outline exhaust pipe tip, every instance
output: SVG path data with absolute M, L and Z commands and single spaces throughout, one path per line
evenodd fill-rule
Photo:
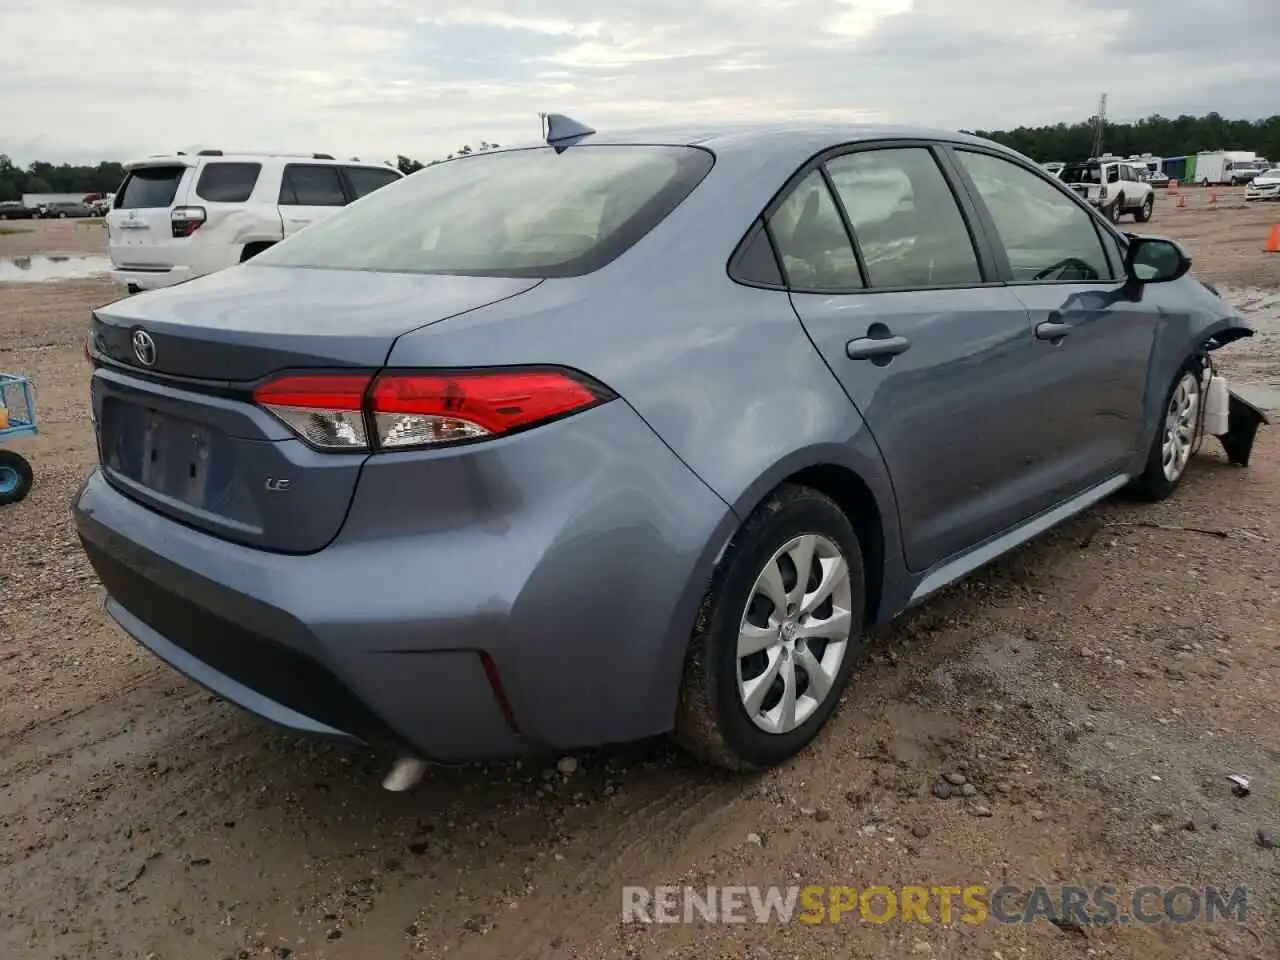
M 403 757 L 398 759 L 384 778 L 382 782 L 383 789 L 393 792 L 403 792 L 409 790 L 421 780 L 427 768 L 427 763 L 419 758 L 411 757 Z

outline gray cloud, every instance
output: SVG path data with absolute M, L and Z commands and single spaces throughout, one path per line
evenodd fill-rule
M 1280 110 L 1280 2 L 1258 0 L 1035 0 L 818 0 L 474 0 L 466 5 L 423 5 L 401 0 L 310 0 L 284 6 L 237 0 L 6 0 L 0 12 L 0 34 L 23 39 L 0 58 L 0 149 L 19 158 L 129 156 L 200 144 L 243 149 L 325 150 L 358 156 L 439 156 L 468 141 L 527 139 L 537 134 L 539 110 L 564 110 L 601 127 L 683 120 L 800 117 L 889 119 L 938 125 L 991 128 L 1083 119 L 1105 89 L 1116 118 L 1215 110 L 1230 116 L 1259 116 Z M 49 30 L 53 10 L 75 30 Z

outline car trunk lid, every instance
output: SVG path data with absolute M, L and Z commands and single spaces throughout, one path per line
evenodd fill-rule
M 365 455 L 325 452 L 308 447 L 271 414 L 253 402 L 253 387 L 284 370 L 378 370 L 396 339 L 407 331 L 519 294 L 537 285 L 537 279 L 383 274 L 253 266 L 248 264 L 175 287 L 125 299 L 95 311 L 90 340 L 98 362 L 93 379 L 93 401 L 100 457 L 107 479 L 128 495 L 173 518 L 226 539 L 267 549 L 301 553 L 321 549 L 336 535 L 345 516 Z

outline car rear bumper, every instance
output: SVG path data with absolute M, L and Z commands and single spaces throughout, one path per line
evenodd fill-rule
M 636 739 L 670 730 L 687 641 L 715 554 L 737 524 L 727 506 L 678 460 L 625 403 L 617 401 L 530 433 L 497 441 L 482 471 L 441 467 L 442 451 L 419 455 L 441 509 L 425 521 L 397 523 L 398 511 L 424 496 L 411 471 L 366 464 L 346 526 L 328 549 L 309 555 L 281 555 L 232 544 L 170 520 L 119 493 L 98 470 L 82 486 L 72 511 L 85 551 L 108 591 L 108 610 L 126 631 L 163 660 L 226 699 L 291 730 L 399 747 L 436 760 L 482 759 Z
M 175 266 L 166 268 L 143 269 L 115 268 L 110 271 L 110 276 L 113 281 L 122 286 L 144 290 L 160 289 L 193 279 L 196 273 L 188 266 Z

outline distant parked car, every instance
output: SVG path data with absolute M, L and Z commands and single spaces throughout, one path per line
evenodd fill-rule
M 325 154 L 228 154 L 210 149 L 197 154 L 156 157 L 131 165 L 107 216 L 108 250 L 113 265 L 112 278 L 132 293 L 169 286 L 242 263 L 308 225 L 326 219 L 349 203 L 403 178 L 401 172 L 387 164 L 339 160 Z
M 46 219 L 85 218 L 93 215 L 92 209 L 86 204 L 82 202 L 56 201 L 46 205 L 41 216 Z
M 1153 188 L 1162 189 L 1167 189 L 1171 178 L 1166 174 L 1161 171 L 1157 171 L 1148 174 L 1142 179 Z
M 1258 174 L 1249 184 L 1245 196 L 1246 201 L 1275 200 L 1280 200 L 1280 166 Z
M 772 766 L 802 750 L 839 704 L 865 632 L 1126 485 L 1152 501 L 1172 495 L 1203 433 L 1227 438 L 1224 410 L 1201 416 L 1213 349 L 1252 333 L 1233 306 L 1188 274 L 1191 259 L 1174 241 L 1119 232 L 1066 185 L 1015 152 L 971 136 L 889 127 L 708 126 L 607 135 L 550 117 L 545 145 L 487 152 L 433 165 L 337 212 L 239 266 L 96 308 L 87 337 L 99 465 L 77 494 L 74 516 L 87 556 L 106 587 L 108 612 L 147 649 L 223 697 L 293 730 L 386 745 L 412 757 L 455 760 L 574 749 L 670 732 L 705 760 L 735 768 Z M 168 209 L 186 167 L 181 157 L 145 193 L 160 234 L 185 222 Z M 333 166 L 288 160 L 308 169 L 305 184 L 340 183 Z
M 18 201 L 7 201 L 5 202 L 0 202 L 0 221 L 6 220 L 29 219 L 33 219 L 35 215 L 35 211 Z

